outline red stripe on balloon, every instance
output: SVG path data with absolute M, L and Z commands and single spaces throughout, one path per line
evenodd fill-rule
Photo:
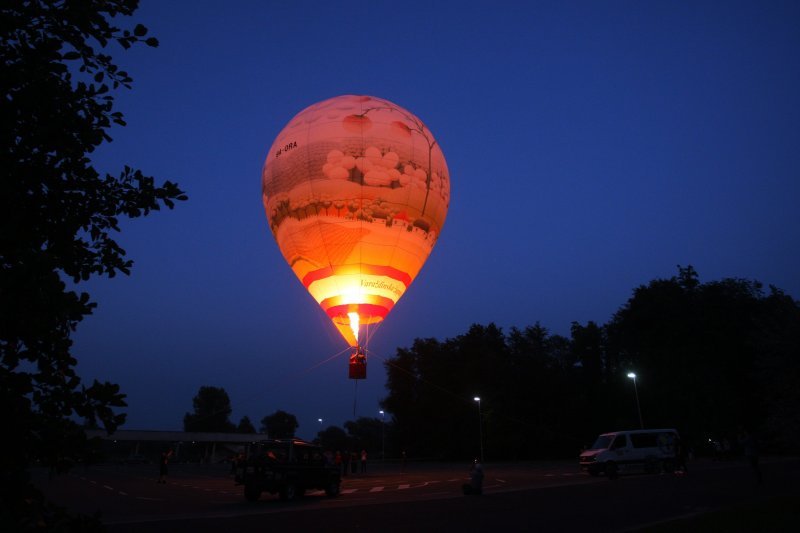
M 336 275 L 355 275 L 359 274 L 383 276 L 391 278 L 404 284 L 406 288 L 410 285 L 412 279 L 410 275 L 398 269 L 389 266 L 367 265 L 343 265 L 345 266 L 328 267 L 309 272 L 304 277 L 302 281 L 306 288 L 316 281 Z
M 344 303 L 345 296 L 334 296 L 323 300 L 319 305 L 327 312 L 327 310 L 333 307 L 341 307 L 365 305 L 373 305 L 382 307 L 391 310 L 395 303 L 392 299 L 377 295 L 365 294 L 362 302 L 356 302 Z
M 369 304 L 345 304 L 343 305 L 333 306 L 325 310 L 331 319 L 334 319 L 340 317 L 345 317 L 349 313 L 356 312 L 361 318 L 377 317 L 384 319 L 391 309 L 381 305 Z

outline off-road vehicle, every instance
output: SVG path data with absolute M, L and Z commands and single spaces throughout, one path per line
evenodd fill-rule
M 324 490 L 327 496 L 331 497 L 339 495 L 341 481 L 339 468 L 328 460 L 319 446 L 297 439 L 277 439 L 264 441 L 253 445 L 247 458 L 237 462 L 235 477 L 236 485 L 243 485 L 245 498 L 250 501 L 258 500 L 262 492 L 280 495 L 281 499 L 289 501 L 304 495 L 305 491 L 312 489 Z

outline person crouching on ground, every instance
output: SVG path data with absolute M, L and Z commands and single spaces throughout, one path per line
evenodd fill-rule
M 463 491 L 465 495 L 482 495 L 482 487 L 484 475 L 483 468 L 478 458 L 476 458 L 473 463 L 470 473 L 470 482 L 463 485 Z

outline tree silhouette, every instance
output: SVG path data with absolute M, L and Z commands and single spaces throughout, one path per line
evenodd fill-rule
M 103 50 L 112 43 L 128 48 L 142 42 L 152 47 L 158 44 L 141 24 L 127 31 L 111 25 L 112 18 L 134 14 L 137 0 L 89 0 L 82 2 L 33 0 L 3 2 L 0 8 L 0 95 L 0 174 L 0 405 L 0 426 L 10 438 L 0 458 L 5 496 L 27 503 L 8 507 L 22 513 L 46 513 L 61 516 L 42 509 L 42 497 L 28 485 L 27 467 L 35 460 L 62 472 L 87 453 L 85 432 L 74 420 L 98 421 L 110 432 L 125 420 L 118 410 L 126 404 L 117 385 L 95 381 L 87 387 L 76 374 L 70 336 L 82 319 L 96 307 L 87 293 L 66 288 L 65 279 L 77 284 L 98 275 L 129 274 L 132 263 L 112 236 L 120 227 L 120 217 L 134 218 L 187 198 L 173 182 L 161 183 L 126 165 L 119 175 L 102 175 L 93 167 L 88 155 L 109 138 L 108 131 L 112 125 L 125 126 L 122 114 L 114 111 L 114 89 L 131 86 L 131 76 L 119 69 Z
M 330 426 L 318 432 L 317 440 L 324 449 L 334 451 L 344 451 L 349 449 L 350 445 L 349 439 L 346 432 L 341 428 L 337 426 Z
M 278 409 L 275 413 L 265 416 L 261 421 L 261 432 L 266 433 L 269 438 L 279 439 L 284 438 L 294 438 L 296 430 L 299 426 L 296 416 Z
M 256 430 L 249 417 L 245 416 L 241 418 L 236 430 L 237 433 L 256 433 Z
M 223 387 L 201 386 L 193 401 L 194 412 L 184 414 L 184 430 L 190 432 L 235 432 L 236 426 L 228 420 L 232 410 L 229 396 Z
M 487 456 L 495 459 L 573 457 L 581 445 L 589 444 L 599 432 L 638 427 L 637 405 L 628 371 L 635 371 L 645 424 L 651 427 L 677 427 L 687 442 L 699 451 L 709 437 L 735 436 L 741 426 L 758 430 L 772 450 L 796 451 L 800 440 L 800 396 L 796 385 L 800 375 L 800 304 L 772 286 L 766 295 L 760 282 L 731 278 L 703 283 L 692 266 L 679 268 L 676 277 L 655 280 L 634 290 L 633 295 L 605 325 L 572 323 L 570 339 L 552 334 L 538 323 L 506 334 L 495 325 L 472 325 L 466 333 L 450 339 L 416 339 L 410 348 L 399 348 L 395 356 L 387 360 L 387 394 L 380 405 L 393 416 L 392 446 L 409 451 L 410 455 L 467 459 L 479 446 L 479 421 Z M 474 397 L 481 397 L 481 415 L 479 419 Z

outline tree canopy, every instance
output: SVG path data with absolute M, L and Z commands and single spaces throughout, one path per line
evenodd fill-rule
M 299 426 L 296 416 L 281 410 L 277 410 L 273 414 L 265 416 L 261 421 L 261 432 L 266 433 L 269 438 L 279 439 L 282 438 L 290 438 L 294 437 L 296 431 Z
M 417 456 L 460 458 L 477 455 L 482 432 L 487 457 L 508 459 L 549 456 L 573 456 L 599 432 L 638 427 L 639 422 L 630 371 L 636 371 L 644 423 L 649 427 L 677 427 L 698 449 L 709 437 L 734 436 L 742 426 L 757 430 L 774 449 L 796 449 L 800 438 L 800 396 L 795 385 L 800 375 L 800 305 L 775 287 L 765 294 L 759 282 L 732 278 L 702 284 L 693 267 L 679 268 L 677 277 L 658 279 L 635 289 L 633 295 L 603 327 L 593 322 L 572 325 L 569 338 L 552 334 L 539 324 L 505 333 L 495 325 L 472 325 L 465 334 L 447 340 L 416 339 L 410 348 L 402 348 L 386 362 L 388 394 L 381 405 L 393 415 L 390 444 Z
M 113 44 L 125 49 L 141 43 L 156 47 L 158 43 L 141 23 L 124 30 L 111 23 L 115 19 L 132 15 L 138 6 L 137 0 L 90 0 L 79 2 L 48 0 L 10 0 L 0 6 L 0 69 L 0 274 L 0 423 L 6 433 L 15 435 L 0 458 L 4 475 L 3 501 L 12 504 L 29 492 L 27 468 L 34 459 L 62 471 L 86 454 L 86 437 L 74 418 L 82 418 L 112 431 L 126 418 L 118 410 L 126 404 L 118 385 L 96 381 L 87 387 L 76 374 L 71 335 L 82 319 L 96 308 L 87 293 L 76 290 L 80 283 L 98 275 L 130 274 L 132 262 L 112 236 L 121 229 L 120 219 L 140 217 L 187 197 L 172 181 L 160 182 L 127 165 L 116 176 L 96 169 L 89 157 L 100 144 L 110 141 L 110 127 L 126 125 L 122 114 L 114 109 L 114 90 L 131 87 L 132 79 L 104 50 Z M 23 520 L 39 499 L 28 499 L 11 513 Z
M 209 386 L 201 386 L 197 394 L 193 399 L 194 412 L 184 414 L 184 430 L 188 432 L 234 432 L 237 428 L 229 419 L 232 412 L 230 399 L 224 388 Z
M 237 425 L 236 432 L 239 433 L 247 433 L 252 434 L 257 432 L 254 426 L 248 416 L 243 416 L 240 420 L 239 424 Z

